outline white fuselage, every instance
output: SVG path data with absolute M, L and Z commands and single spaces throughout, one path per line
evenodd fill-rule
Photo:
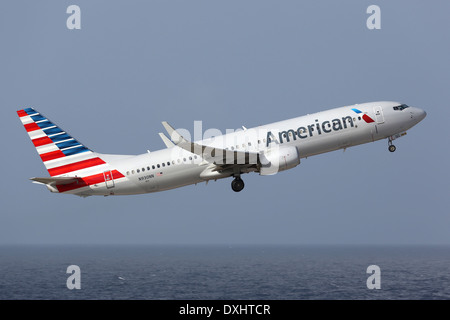
M 246 151 L 257 153 L 266 153 L 275 148 L 296 147 L 300 159 L 336 150 L 350 147 L 391 137 L 404 132 L 412 127 L 423 119 L 426 113 L 421 109 L 410 107 L 403 110 L 393 110 L 401 103 L 384 101 L 367 103 L 333 109 L 287 120 L 231 133 L 196 142 L 200 144 L 230 150 Z M 175 145 L 174 147 L 134 156 L 127 156 L 98 154 L 107 163 L 102 170 L 116 170 L 122 173 L 123 177 L 106 182 L 93 185 L 67 192 L 84 196 L 93 195 L 123 195 L 148 193 L 167 190 L 201 182 L 233 176 L 233 172 L 225 171 L 221 173 L 211 170 L 211 163 L 203 160 L 201 156 L 189 152 Z M 239 174 L 258 170 L 254 168 L 244 168 Z

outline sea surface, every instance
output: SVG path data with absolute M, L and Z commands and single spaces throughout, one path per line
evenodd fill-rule
M 383 299 L 402 300 L 418 299 L 433 300 L 450 300 L 450 246 L 212 246 L 86 246 L 0 246 L 0 300 L 33 299 L 94 299 L 175 300 L 181 299 L 198 300 L 308 300 L 349 300 Z M 79 266 L 79 289 L 68 289 L 67 282 L 72 273 L 67 273 L 67 268 L 72 265 Z M 371 264 L 379 267 L 379 280 L 370 280 L 371 284 L 379 283 L 381 289 L 368 289 L 367 281 L 373 274 L 366 271 Z

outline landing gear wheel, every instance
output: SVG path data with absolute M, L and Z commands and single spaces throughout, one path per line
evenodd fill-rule
M 231 185 L 232 189 L 232 190 L 236 192 L 240 192 L 244 187 L 244 182 L 241 178 L 237 177 L 232 181 Z
M 388 140 L 388 149 L 391 153 L 392 152 L 396 151 L 396 147 L 392 144 L 393 139 L 392 141 L 391 137 L 389 137 Z

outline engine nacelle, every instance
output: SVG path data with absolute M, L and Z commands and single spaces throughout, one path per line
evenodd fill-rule
M 292 146 L 285 146 L 287 147 L 282 147 L 271 149 L 267 151 L 260 155 L 261 164 L 260 171 L 260 175 L 272 175 L 278 172 L 293 168 L 300 164 L 300 157 L 297 148 Z

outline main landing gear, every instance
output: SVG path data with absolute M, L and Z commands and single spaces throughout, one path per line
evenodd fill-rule
M 244 187 L 244 181 L 238 176 L 234 178 L 234 179 L 231 183 L 232 190 L 236 192 L 240 192 Z
M 396 147 L 392 144 L 392 140 L 390 139 L 388 139 L 388 149 L 390 152 L 394 152 L 396 151 Z

